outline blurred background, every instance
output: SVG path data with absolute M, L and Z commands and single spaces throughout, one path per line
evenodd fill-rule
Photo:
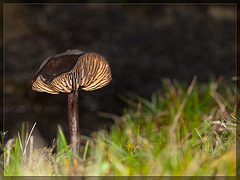
M 96 130 L 108 127 L 114 122 L 109 118 L 99 116 L 99 112 L 121 115 L 126 104 L 121 100 L 120 95 L 128 97 L 133 93 L 150 99 L 152 93 L 161 89 L 161 79 L 165 77 L 177 80 L 186 84 L 190 83 L 195 74 L 199 82 L 203 83 L 208 82 L 210 76 L 217 77 L 221 75 L 230 81 L 231 77 L 235 76 L 236 68 L 236 5 L 232 4 L 155 4 L 151 5 L 143 4 L 18 4 L 8 3 L 3 6 L 4 57 L 4 129 L 8 131 L 8 137 L 14 137 L 21 128 L 22 122 L 29 122 L 29 129 L 35 121 L 37 123 L 34 134 L 37 147 L 50 146 L 57 133 L 57 124 L 61 126 L 68 137 L 67 111 L 67 94 L 53 95 L 31 91 L 30 82 L 33 76 L 45 58 L 70 49 L 78 49 L 85 52 L 92 51 L 97 52 L 106 57 L 111 67 L 113 79 L 110 85 L 96 91 L 91 92 L 79 91 L 79 108 L 80 130 L 81 134 L 89 136 Z

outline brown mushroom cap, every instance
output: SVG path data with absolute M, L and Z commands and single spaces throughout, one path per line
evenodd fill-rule
M 110 83 L 112 79 L 110 67 L 108 63 L 104 57 L 97 53 L 91 52 L 87 53 L 77 50 L 68 50 L 66 52 L 49 57 L 43 62 L 31 82 L 32 89 L 39 92 L 46 92 L 52 94 L 69 93 L 74 90 L 82 89 L 86 91 L 92 91 L 100 88 Z

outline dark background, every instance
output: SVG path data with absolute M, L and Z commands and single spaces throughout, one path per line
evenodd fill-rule
M 13 137 L 21 128 L 22 122 L 29 121 L 30 128 L 35 121 L 37 125 L 34 131 L 36 146 L 50 145 L 57 133 L 57 124 L 61 125 L 66 135 L 68 135 L 67 113 L 67 94 L 53 95 L 31 91 L 30 82 L 32 77 L 46 57 L 72 49 L 78 49 L 86 52 L 91 51 L 97 52 L 106 57 L 111 67 L 113 79 L 110 85 L 96 91 L 91 92 L 79 91 L 79 107 L 80 129 L 81 134 L 90 135 L 93 131 L 109 126 L 113 120 L 98 116 L 98 112 L 104 112 L 121 115 L 126 104 L 119 98 L 119 94 L 129 97 L 129 93 L 135 93 L 148 99 L 151 97 L 151 93 L 161 88 L 161 78 L 166 77 L 177 80 L 185 84 L 189 84 L 195 74 L 199 82 L 206 83 L 211 75 L 217 76 L 222 75 L 228 80 L 235 75 L 236 61 L 236 5 L 232 4 L 138 4 L 4 4 L 3 10 L 4 54 L 4 129 L 8 131 L 8 136 Z

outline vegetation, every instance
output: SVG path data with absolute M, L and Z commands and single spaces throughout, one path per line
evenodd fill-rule
M 11 176 L 82 176 L 150 176 L 236 176 L 236 123 L 239 122 L 239 114 L 235 111 L 237 102 L 239 102 L 239 96 L 236 100 L 236 89 L 233 84 L 224 82 L 222 78 L 215 80 L 211 79 L 208 84 L 197 84 L 195 76 L 190 86 L 186 87 L 178 82 L 165 79 L 162 81 L 163 90 L 152 94 L 151 101 L 134 94 L 127 98 L 122 96 L 118 96 L 129 105 L 121 116 L 105 113 L 100 113 L 98 115 L 113 119 L 116 123 L 108 130 L 102 130 L 95 133 L 90 137 L 81 136 L 82 147 L 80 156 L 75 155 L 75 159 L 71 161 L 71 145 L 68 145 L 60 126 L 57 141 L 52 147 L 39 149 L 32 149 L 33 140 L 30 132 L 26 134 L 23 127 L 22 133 L 18 135 L 18 138 L 9 140 L 5 145 L 4 157 L 4 176 Z M 53 152 L 56 143 L 56 153 Z

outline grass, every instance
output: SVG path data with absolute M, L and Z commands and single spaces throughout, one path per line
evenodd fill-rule
M 32 129 L 29 134 L 25 134 L 24 127 L 22 133 L 17 138 L 9 140 L 5 145 L 4 150 L 4 176 L 11 176 L 92 176 L 203 176 L 236 176 L 236 123 L 239 122 L 239 114 L 235 111 L 237 102 L 240 100 L 236 98 L 236 89 L 233 84 L 224 82 L 222 78 L 216 80 L 210 79 L 209 84 L 197 84 L 195 76 L 189 87 L 182 85 L 178 82 L 167 79 L 163 79 L 162 84 L 163 90 L 153 93 L 150 100 L 145 99 L 133 93 L 130 97 L 118 96 L 129 105 L 121 116 L 99 112 L 99 116 L 113 119 L 115 123 L 109 131 L 103 130 L 96 132 L 90 137 L 81 136 L 81 141 L 83 145 L 79 156 L 75 155 L 75 159 L 71 161 L 71 145 L 68 145 L 60 126 L 59 128 L 57 142 L 52 147 L 39 149 L 31 149 L 33 141 L 31 138 Z M 56 153 L 52 153 L 56 145 Z

